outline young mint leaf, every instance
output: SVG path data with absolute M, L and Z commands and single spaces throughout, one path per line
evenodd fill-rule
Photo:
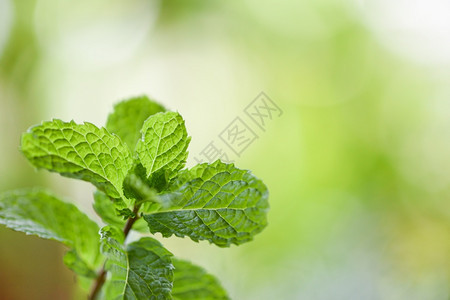
M 73 271 L 84 273 L 83 275 L 89 275 L 99 265 L 99 229 L 96 223 L 91 220 L 73 205 L 62 201 L 46 191 L 39 189 L 32 189 L 9 192 L 0 194 L 0 223 L 11 229 L 31 235 L 36 235 L 42 238 L 54 240 L 61 242 L 74 250 L 66 259 L 67 265 L 75 270 Z
M 149 181 L 145 177 L 145 173 L 141 174 L 142 171 L 145 172 L 142 165 L 139 164 L 134 168 L 133 173 L 131 173 L 127 176 L 124 182 L 124 192 L 126 197 L 130 199 L 134 199 L 135 205 L 140 205 L 140 209 L 139 212 L 149 212 L 158 210 L 161 207 L 160 200 L 156 191 Z M 137 222 L 140 225 L 144 225 L 143 229 L 148 232 L 148 227 L 145 222 L 141 217 Z M 139 225 L 135 223 L 134 227 Z
M 161 176 L 165 177 L 168 179 L 172 178 L 184 165 L 188 154 L 187 149 L 190 141 L 190 137 L 188 137 L 184 122 L 181 116 L 175 112 L 167 112 L 163 113 L 158 113 L 148 118 L 144 123 L 142 130 L 142 138 L 137 142 L 136 150 L 142 164 L 145 168 L 147 177 L 154 176 L 159 178 L 157 180 L 161 181 Z
M 159 199 L 158 199 L 156 191 L 149 186 L 147 182 L 137 175 L 132 173 L 125 178 L 124 185 L 124 190 L 126 197 L 131 199 L 135 199 L 135 203 L 136 205 L 148 202 L 153 202 L 158 203 Z
M 74 248 L 70 250 L 64 256 L 64 261 L 65 265 L 77 274 L 88 278 L 95 278 L 97 275 L 95 271 L 89 266 L 87 264 L 83 259 L 82 260 Z
M 141 136 L 140 130 L 142 127 L 145 120 L 150 116 L 156 113 L 165 111 L 165 108 L 159 104 L 150 100 L 147 96 L 142 96 L 120 102 L 114 106 L 114 111 L 108 117 L 106 127 L 109 131 L 118 135 L 129 147 L 133 151 L 138 140 Z
M 266 216 L 268 208 L 268 191 L 263 182 L 252 175 L 249 171 L 237 169 L 233 164 L 227 164 L 217 161 L 212 164 L 203 163 L 191 169 L 182 171 L 169 192 L 160 196 L 162 200 L 168 207 L 153 213 L 143 214 L 152 233 L 160 232 L 165 238 L 174 234 L 180 237 L 189 236 L 193 241 L 206 240 L 222 247 L 227 247 L 232 243 L 237 245 L 249 241 L 267 225 Z
M 111 200 L 107 195 L 102 192 L 97 190 L 94 194 L 94 202 L 93 207 L 96 212 L 102 219 L 104 223 L 121 229 L 125 227 L 126 221 L 120 214 L 117 209 L 119 206 L 112 202 L 115 200 Z M 144 220 L 140 217 L 134 224 L 132 228 L 137 231 L 142 232 L 148 232 L 148 226 Z
M 105 267 L 109 272 L 108 278 L 104 287 L 104 298 L 109 300 L 112 299 L 171 299 L 170 294 L 172 289 L 173 275 L 173 266 L 171 262 L 171 258 L 172 254 L 167 250 L 157 241 L 151 238 L 142 238 L 138 241 L 130 244 L 125 248 L 122 246 L 124 239 L 123 233 L 112 227 L 107 226 L 101 229 L 101 250 L 107 259 Z
M 100 216 L 104 223 L 120 228 L 123 228 L 126 222 L 122 217 L 120 217 L 116 209 L 116 206 L 110 198 L 104 193 L 98 190 L 94 194 L 94 200 L 93 207 L 96 213 Z
M 91 182 L 98 188 L 113 198 L 119 198 L 123 197 L 122 183 L 132 165 L 132 160 L 128 149 L 117 136 L 110 134 L 106 129 L 97 127 L 91 123 L 77 124 L 72 121 L 67 123 L 60 120 L 54 120 L 31 128 L 22 137 L 21 150 L 33 165 L 39 168 L 43 168 L 53 172 L 57 172 L 64 176 L 75 178 Z
M 202 268 L 186 261 L 174 258 L 172 259 L 174 267 L 174 279 L 172 293 L 173 300 L 196 300 L 200 299 L 205 300 L 225 300 L 230 299 L 218 280 L 213 276 L 209 274 Z

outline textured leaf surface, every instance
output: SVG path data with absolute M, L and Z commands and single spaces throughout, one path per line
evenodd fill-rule
M 213 276 L 209 274 L 202 268 L 184 260 L 173 259 L 174 268 L 174 278 L 172 294 L 174 300 L 196 300 L 200 299 L 205 300 L 224 300 L 229 299 L 226 292 L 223 288 L 218 280 Z
M 130 149 L 134 151 L 137 142 L 141 136 L 140 130 L 148 117 L 159 112 L 165 111 L 164 107 L 157 103 L 152 101 L 147 96 L 143 96 L 123 101 L 115 105 L 114 110 L 108 117 L 106 128 L 111 132 L 116 134 L 128 145 Z
M 175 112 L 157 113 L 146 120 L 142 129 L 142 136 L 137 145 L 136 149 L 142 164 L 145 168 L 147 172 L 147 178 L 159 171 L 166 171 L 169 179 L 179 170 L 184 166 L 188 154 L 187 149 L 190 141 L 190 137 L 188 137 L 184 122 L 181 116 Z
M 172 254 L 168 251 L 157 241 L 151 238 L 141 238 L 139 241 L 129 244 L 126 250 L 122 247 L 123 241 L 123 234 L 116 229 L 108 226 L 102 229 L 102 253 L 107 257 L 106 268 L 109 273 L 104 289 L 104 298 L 109 300 L 116 299 L 171 299 L 170 294 L 172 288 L 173 276 L 173 266 L 171 262 L 171 258 Z
M 66 257 L 66 262 L 70 262 L 69 267 L 78 265 L 85 269 L 85 274 L 89 273 L 88 267 L 92 269 L 96 267 L 98 262 L 99 241 L 98 226 L 91 220 L 73 205 L 62 201 L 45 191 L 37 189 L 4 193 L 0 195 L 0 223 L 11 229 L 31 235 L 36 235 L 42 238 L 54 240 L 61 242 L 74 249 L 68 261 Z M 78 257 L 83 262 L 78 262 Z M 81 269 L 75 269 L 76 272 Z
M 189 236 L 193 241 L 206 240 L 219 246 L 224 247 L 232 244 L 241 244 L 250 240 L 266 226 L 266 213 L 268 209 L 268 192 L 265 185 L 248 171 L 238 169 L 232 164 L 227 164 L 217 161 L 212 164 L 200 164 L 192 169 L 180 172 L 180 176 L 176 179 L 171 192 L 161 195 L 162 203 L 169 203 L 169 207 L 155 213 L 143 215 L 152 233 L 160 232 L 165 238 L 174 234 L 180 237 Z
M 21 148 L 24 154 L 34 166 L 56 172 L 68 177 L 81 179 L 92 183 L 111 197 L 116 198 L 123 196 L 122 183 L 132 165 L 132 160 L 128 149 L 117 136 L 110 134 L 105 128 L 98 128 L 91 123 L 77 124 L 72 121 L 67 123 L 57 119 L 31 128 L 23 135 Z

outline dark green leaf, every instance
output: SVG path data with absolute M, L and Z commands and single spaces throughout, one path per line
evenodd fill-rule
M 212 164 L 201 164 L 190 170 L 182 171 L 179 176 L 174 182 L 170 192 L 161 195 L 161 201 L 166 207 L 154 213 L 143 214 L 152 233 L 160 232 L 165 238 L 174 234 L 180 237 L 189 236 L 193 241 L 207 240 L 223 248 L 232 244 L 240 244 L 249 241 L 267 225 L 266 216 L 268 208 L 268 191 L 263 182 L 254 176 L 249 171 L 237 169 L 233 164 L 227 164 L 217 161 Z
M 105 284 L 104 291 L 105 299 L 111 300 L 116 299 L 171 299 L 170 294 L 172 288 L 173 276 L 173 266 L 171 262 L 171 258 L 172 254 L 168 251 L 157 241 L 151 238 L 141 238 L 139 241 L 129 244 L 125 251 L 122 245 L 124 238 L 122 233 L 112 227 L 106 227 L 102 228 L 102 252 L 107 259 L 106 268 L 109 272 L 108 278 Z

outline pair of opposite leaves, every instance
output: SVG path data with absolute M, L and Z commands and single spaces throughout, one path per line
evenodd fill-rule
M 93 206 L 108 226 L 101 229 L 101 252 L 107 259 L 107 267 L 111 274 L 105 288 L 107 299 L 125 296 L 130 292 L 139 298 L 149 295 L 169 295 L 181 299 L 195 299 L 206 299 L 215 291 L 226 298 L 225 294 L 216 281 L 206 276 L 201 269 L 183 261 L 170 259 L 170 253 L 155 240 L 146 237 L 123 248 L 123 234 L 115 228 L 126 223 L 116 212 L 131 216 L 136 203 L 142 208 L 138 213 L 142 215 L 152 233 L 160 232 L 164 237 L 174 235 L 182 237 L 188 236 L 195 241 L 206 240 L 222 247 L 249 241 L 266 226 L 267 189 L 261 181 L 248 172 L 218 161 L 211 164 L 201 164 L 189 170 L 182 170 L 186 160 L 189 141 L 183 119 L 176 112 L 165 112 L 164 108 L 144 96 L 119 103 L 108 118 L 106 130 L 89 123 L 79 124 L 55 120 L 33 127 L 22 136 L 21 150 L 33 165 L 70 177 L 92 182 L 98 189 Z M 4 194 L 0 203 L 0 222 L 13 229 L 64 242 L 73 249 L 65 257 L 66 263 L 78 273 L 91 278 L 101 261 L 99 253 L 98 226 L 70 204 L 63 203 L 42 190 L 32 190 L 23 192 Z M 187 275 L 190 271 L 215 282 L 209 289 L 202 285 L 193 290 L 187 286 L 204 281 Z M 142 278 L 137 271 L 145 265 L 151 266 L 152 272 L 140 270 L 153 278 Z M 143 229 L 142 222 L 136 224 L 135 229 Z M 202 298 L 198 298 L 201 291 L 205 292 Z M 50 210 L 51 202 L 56 209 Z M 129 274 L 136 274 L 134 279 Z M 175 266 L 174 273 L 171 260 Z

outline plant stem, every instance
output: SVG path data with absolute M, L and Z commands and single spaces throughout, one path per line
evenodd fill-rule
M 90 293 L 88 298 L 89 300 L 93 300 L 97 299 L 99 293 L 104 283 L 105 283 L 107 271 L 106 270 L 104 265 L 101 270 L 99 272 L 93 285 Z M 136 207 L 135 205 L 133 212 L 136 216 L 128 219 L 123 230 L 125 240 L 128 235 L 131 230 L 131 229 L 134 224 L 140 217 L 138 213 L 140 206 L 141 205 L 137 205 Z
M 98 294 L 100 291 L 105 281 L 107 272 L 103 266 L 98 275 L 95 281 L 95 282 L 92 287 L 91 291 L 88 298 L 89 300 L 93 300 L 97 298 Z

